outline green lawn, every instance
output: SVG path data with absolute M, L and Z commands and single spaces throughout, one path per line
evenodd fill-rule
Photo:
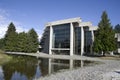
M 106 60 L 120 60 L 120 56 L 119 55 L 117 56 L 113 56 L 107 57 L 109 56 L 103 57 L 98 57 L 98 58 Z
M 12 59 L 13 58 L 9 56 L 5 54 L 4 53 L 4 52 L 0 50 L 0 65 Z

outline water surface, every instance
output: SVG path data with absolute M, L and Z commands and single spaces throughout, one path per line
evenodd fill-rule
M 0 80 L 31 80 L 40 78 L 41 76 L 45 76 L 56 72 L 63 71 L 66 69 L 68 70 L 69 69 L 73 69 L 78 67 L 82 67 L 88 65 L 86 66 L 93 64 L 93 62 L 88 61 L 72 60 L 67 60 L 51 59 L 43 59 L 45 58 L 38 59 L 33 57 L 21 56 L 14 56 L 12 60 L 8 62 L 7 62 L 0 66 Z

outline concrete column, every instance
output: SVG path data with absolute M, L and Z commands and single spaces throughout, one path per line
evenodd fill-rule
M 92 37 L 92 42 L 94 42 L 94 31 L 93 30 L 91 31 Z
M 51 63 L 52 60 L 53 59 L 48 59 L 48 73 L 51 74 L 52 70 L 51 72 L 52 64 L 51 65 L 52 62 Z
M 52 48 L 56 47 L 54 46 L 55 44 L 55 34 L 53 34 L 52 37 Z
M 52 54 L 52 50 L 51 52 L 52 46 L 52 41 L 53 29 L 51 25 L 50 28 L 50 34 L 49 41 L 50 39 L 49 44 L 49 54 Z
M 84 63 L 82 59 L 81 62 L 81 69 L 84 65 Z
M 74 40 L 73 36 L 74 28 L 72 23 L 70 23 L 70 56 L 72 56 L 74 51 L 73 50 L 73 44 L 74 46 L 73 42 L 74 44 L 73 40 Z
M 84 51 L 84 30 L 82 25 L 81 27 L 81 57 L 83 55 Z
M 71 58 L 69 61 L 70 66 L 68 67 L 71 69 L 73 69 L 74 66 L 73 61 Z
M 93 54 L 93 48 L 94 36 L 94 32 L 95 31 L 91 30 L 92 38 L 92 42 L 90 48 L 90 53 Z
M 120 48 L 116 49 L 118 50 L 118 53 L 120 53 Z

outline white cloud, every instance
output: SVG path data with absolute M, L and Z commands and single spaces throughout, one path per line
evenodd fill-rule
M 38 34 L 38 39 L 40 40 L 42 36 L 41 34 Z
M 42 33 L 41 29 L 37 28 L 34 30 L 36 31 L 38 35 L 38 39 L 40 40 L 42 36 L 42 35 L 41 31 Z
M 11 22 L 13 22 L 16 28 L 16 30 L 19 34 L 19 32 L 23 32 L 24 30 L 26 32 L 30 29 L 25 28 L 21 22 L 17 21 L 16 21 L 9 19 L 10 14 L 6 11 L 2 9 L 0 9 L 0 38 L 3 38 L 7 30 L 8 26 L 10 23 Z M 36 31 L 38 35 L 38 39 L 40 40 L 42 35 L 41 34 L 40 32 L 42 32 L 38 29 L 36 29 Z
M 20 22 L 14 21 L 9 19 L 8 16 L 9 16 L 8 12 L 2 9 L 0 9 L 0 38 L 3 38 L 7 30 L 8 26 L 10 23 L 11 22 L 13 22 L 16 27 L 16 30 L 17 32 L 28 31 L 28 29 L 24 28 Z
M 6 32 L 7 28 L 8 27 L 4 27 L 6 26 L 4 25 L 1 26 L 0 24 L 0 38 L 3 38 Z
M 24 27 L 22 24 L 22 23 L 14 21 L 12 21 L 16 27 L 16 32 L 19 32 L 17 33 L 25 31 L 26 32 L 29 30 L 25 28 Z
M 7 29 L 8 23 L 9 22 L 7 18 L 6 20 L 5 14 L 3 14 L 3 11 L 5 13 L 5 11 L 4 11 L 0 9 L 0 37 L 1 39 L 4 35 Z
M 4 16 L 9 16 L 9 14 L 7 10 L 1 9 L 0 10 L 0 14 Z
M 3 22 L 5 20 L 5 16 L 4 18 L 1 14 L 0 17 L 0 22 Z

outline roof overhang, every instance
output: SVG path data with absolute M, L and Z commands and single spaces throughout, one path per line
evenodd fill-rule
M 89 29 L 90 31 L 94 31 L 98 29 L 98 26 L 90 26 Z
M 75 22 L 79 23 L 82 22 L 81 18 L 79 17 L 75 18 L 73 18 L 61 20 L 57 21 L 49 22 L 44 26 L 51 26 L 63 24 L 72 23 L 77 23 Z

